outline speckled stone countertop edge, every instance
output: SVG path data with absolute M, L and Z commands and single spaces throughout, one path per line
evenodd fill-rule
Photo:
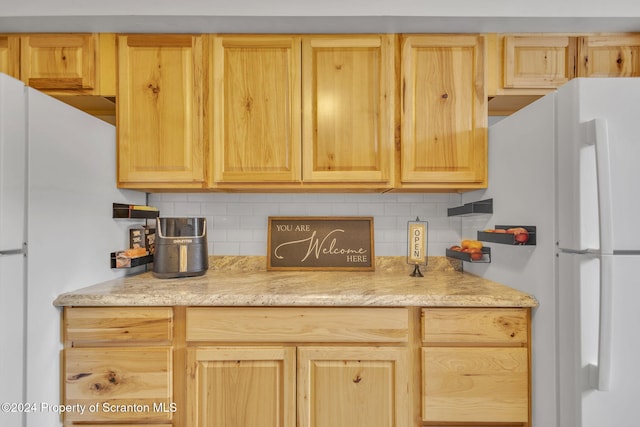
M 213 257 L 209 271 L 203 276 L 174 279 L 157 279 L 149 272 L 112 280 L 62 294 L 54 302 L 54 306 L 334 306 L 377 306 L 381 307 L 418 306 L 465 307 L 536 307 L 538 303 L 534 296 L 486 279 L 463 272 L 446 257 L 434 257 L 435 261 L 429 260 L 431 267 L 423 270 L 425 277 L 411 277 L 412 266 L 407 265 L 404 257 L 392 257 L 377 259 L 375 272 L 297 271 L 266 271 L 265 257 Z

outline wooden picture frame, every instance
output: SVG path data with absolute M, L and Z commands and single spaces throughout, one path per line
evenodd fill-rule
M 268 217 L 267 259 L 267 270 L 316 270 L 339 271 L 375 271 L 374 236 L 373 217 L 327 217 L 304 216 L 300 217 Z

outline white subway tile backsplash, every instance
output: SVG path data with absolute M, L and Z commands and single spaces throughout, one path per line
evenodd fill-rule
M 447 218 L 447 208 L 461 205 L 461 196 L 455 193 L 447 194 L 396 193 L 388 194 L 324 194 L 283 194 L 207 193 L 151 193 L 149 197 L 149 204 L 158 207 L 162 216 L 205 216 L 208 222 L 209 254 L 214 255 L 266 255 L 268 216 L 374 216 L 374 239 L 376 256 L 406 256 L 406 223 L 417 218 L 429 222 L 429 244 L 428 253 L 435 256 L 444 254 L 444 248 L 459 242 L 462 225 L 460 218 Z

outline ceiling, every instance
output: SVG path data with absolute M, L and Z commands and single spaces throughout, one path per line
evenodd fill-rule
M 127 33 L 459 33 L 522 32 L 640 32 L 640 17 L 605 18 L 578 18 L 560 17 L 556 18 L 463 17 L 359 16 L 355 17 L 287 16 L 164 16 L 56 16 L 0 17 L 0 33 L 29 32 L 104 32 Z

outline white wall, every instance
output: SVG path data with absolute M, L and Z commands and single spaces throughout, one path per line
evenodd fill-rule
M 0 16 L 91 16 L 95 15 L 184 16 L 398 16 L 502 17 L 640 17 L 640 3 L 636 0 L 613 0 L 609 1 L 595 0 L 539 0 L 535 1 L 501 0 L 444 0 L 438 1 L 416 0 L 275 0 L 181 0 L 112 0 L 105 2 L 66 0 L 30 0 L 14 1 L 11 7 L 6 7 L 8 0 L 3 0 Z
M 374 239 L 376 256 L 406 256 L 406 236 L 407 222 L 419 218 L 429 222 L 429 238 L 428 255 L 433 256 L 444 256 L 445 248 L 460 240 L 460 218 L 447 218 L 447 207 L 459 206 L 461 199 L 459 194 L 232 194 L 210 193 L 184 194 L 165 193 L 149 195 L 149 204 L 158 207 L 162 216 L 201 216 L 207 218 L 208 226 L 209 255 L 266 255 L 266 247 L 268 216 L 374 216 Z
M 636 0 L 536 0 L 442 0 L 438 1 L 420 0 L 226 0 L 112 0 L 103 2 L 70 0 L 0 0 L 0 32 L 91 32 L 230 33 L 244 32 L 253 33 L 389 33 L 542 32 L 617 32 L 640 31 L 640 2 Z

